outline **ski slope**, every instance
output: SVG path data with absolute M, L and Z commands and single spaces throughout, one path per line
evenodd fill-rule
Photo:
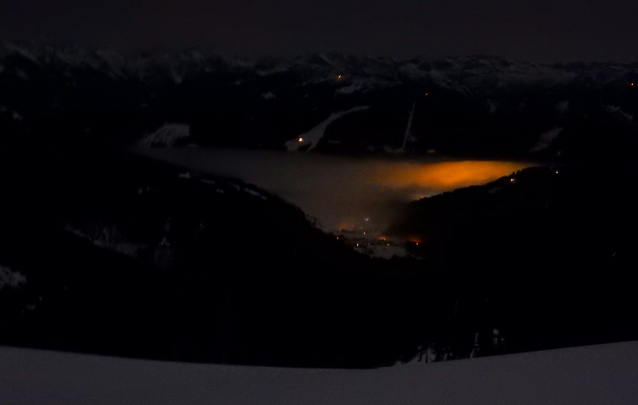
M 475 359 L 425 364 L 417 363 L 372 370 L 297 369 L 158 362 L 13 348 L 0 347 L 0 404 L 20 405 L 25 404 L 61 405 L 82 404 L 226 404 L 274 404 L 281 405 L 332 404 L 336 405 L 357 404 L 447 404 L 531 405 L 536 404 L 567 405 L 638 404 L 638 341 Z

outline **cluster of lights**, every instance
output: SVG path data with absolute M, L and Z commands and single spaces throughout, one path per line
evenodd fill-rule
M 372 246 L 389 247 L 394 246 L 401 247 L 401 243 L 397 244 L 389 239 L 389 237 L 384 235 L 375 237 L 371 235 L 371 238 L 376 239 L 376 243 L 372 240 L 362 239 L 364 240 L 350 240 L 346 235 L 335 235 L 336 240 L 343 242 L 350 245 L 354 248 L 364 249 L 372 245 Z M 406 244 L 412 244 L 415 246 L 420 246 L 422 241 L 418 239 L 420 238 L 410 239 L 409 238 L 402 241 Z M 363 235 L 370 234 L 370 232 L 363 231 L 363 227 L 357 227 Z M 367 216 L 362 219 L 366 222 L 370 222 L 372 219 Z M 342 228 L 341 232 L 350 232 L 346 228 Z

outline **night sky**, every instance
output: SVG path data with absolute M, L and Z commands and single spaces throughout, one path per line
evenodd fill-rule
M 390 56 L 402 59 L 422 55 L 433 58 L 479 54 L 490 54 L 537 62 L 598 61 L 629 62 L 638 61 L 638 0 L 601 0 L 522 0 L 365 0 L 243 0 L 221 1 L 189 0 L 1 0 L 0 5 L 0 40 L 41 40 L 102 47 L 126 51 L 198 47 L 224 54 L 246 57 L 277 56 L 292 56 L 305 53 L 334 51 L 359 55 Z

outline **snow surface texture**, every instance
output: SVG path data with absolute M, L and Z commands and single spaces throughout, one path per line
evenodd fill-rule
M 325 404 L 354 405 L 394 404 L 533 405 L 545 404 L 560 405 L 635 405 L 638 394 L 638 341 L 427 364 L 410 364 L 372 370 L 306 369 L 253 367 L 149 361 L 2 347 L 0 353 L 0 403 L 16 405 L 37 404 L 173 404 L 240 405 L 259 404 L 296 405 Z
M 562 114 L 566 113 L 569 109 L 569 100 L 565 100 L 558 103 L 557 102 L 556 109 L 557 111 Z
M 626 119 L 627 121 L 632 122 L 633 120 L 633 115 L 623 112 L 620 107 L 616 106 L 606 106 L 606 111 L 610 113 L 618 114 L 622 117 Z
M 495 113 L 498 107 L 498 104 L 492 100 L 487 98 L 486 103 L 489 113 Z
M 288 151 L 299 151 L 300 149 L 309 145 L 306 151 L 312 150 L 318 143 L 324 135 L 327 128 L 331 123 L 348 114 L 360 111 L 367 110 L 370 106 L 358 106 L 349 110 L 333 113 L 325 120 L 307 132 L 300 135 L 296 138 L 285 143 L 285 145 Z
M 13 270 L 7 267 L 0 265 L 0 290 L 6 287 L 14 288 L 18 288 L 27 281 L 25 276 L 19 272 Z
M 539 152 L 548 148 L 554 139 L 556 139 L 562 130 L 563 128 L 555 127 L 550 130 L 542 134 L 539 140 L 536 145 L 535 145 L 530 149 L 530 153 Z
M 274 99 L 278 98 L 276 96 L 276 95 L 269 91 L 270 92 L 262 93 L 261 95 L 265 100 Z
M 130 257 L 137 257 L 138 251 L 144 248 L 144 246 L 127 242 L 115 226 L 89 226 L 81 227 L 67 224 L 65 228 L 68 231 L 82 238 L 90 241 L 96 246 L 118 252 Z M 141 190 L 138 194 L 142 194 Z
M 153 146 L 172 146 L 177 141 L 181 139 L 188 138 L 190 135 L 190 126 L 186 124 L 179 124 L 175 123 L 169 124 L 167 123 L 152 133 L 147 135 L 139 142 L 140 146 L 148 147 Z

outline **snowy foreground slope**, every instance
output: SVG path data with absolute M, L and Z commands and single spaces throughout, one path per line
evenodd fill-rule
M 5 404 L 182 404 L 295 404 L 491 404 L 551 404 L 555 405 L 620 404 L 634 404 L 638 397 L 638 342 L 628 342 L 432 364 L 414 364 L 369 370 L 308 369 L 226 366 L 143 361 L 74 354 L 0 347 L 0 403 Z

